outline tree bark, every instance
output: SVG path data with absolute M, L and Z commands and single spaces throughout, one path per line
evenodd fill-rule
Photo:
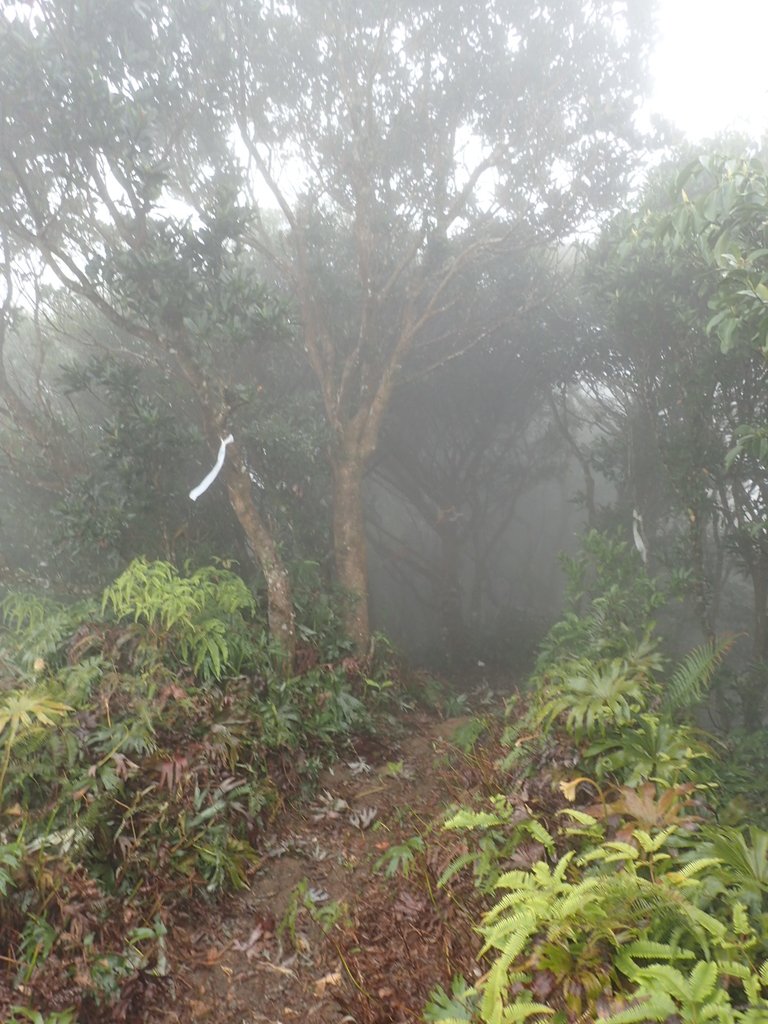
M 222 470 L 222 478 L 226 487 L 230 505 L 242 530 L 249 555 L 264 574 L 267 598 L 267 614 L 270 637 L 282 648 L 282 664 L 285 674 L 289 673 L 294 661 L 296 642 L 296 626 L 290 579 L 271 529 L 260 514 L 253 495 L 253 486 L 245 459 L 240 447 L 236 441 L 229 445 Z M 211 398 L 209 387 L 193 360 L 189 358 L 182 337 L 175 338 L 177 363 L 190 384 L 199 401 L 204 431 L 213 446 L 218 445 L 228 431 L 226 424 L 227 413 L 224 404 Z
M 765 669 L 768 658 L 768 556 L 760 550 L 750 567 L 750 572 L 753 588 L 753 634 L 752 638 L 753 664 L 751 676 L 742 694 L 743 705 L 742 710 L 744 728 L 750 733 L 762 727 L 765 698 Z
M 251 481 L 245 464 L 236 446 L 231 444 L 223 475 L 231 506 L 244 534 L 246 545 L 253 560 L 260 566 L 266 581 L 268 623 L 270 635 L 281 649 L 284 671 L 289 672 L 294 660 L 296 640 L 295 619 L 289 575 L 280 555 L 275 539 L 259 513 L 253 498 Z
M 715 641 L 715 632 L 711 604 L 711 587 L 710 578 L 707 570 L 704 546 L 704 537 L 705 525 L 700 514 L 697 509 L 689 508 L 688 512 L 690 525 L 691 560 L 693 568 L 693 593 L 697 613 L 703 634 L 710 643 Z
M 343 454 L 332 458 L 334 487 L 333 529 L 335 561 L 339 583 L 346 592 L 342 618 L 346 634 L 353 644 L 355 653 L 360 657 L 366 654 L 370 637 L 368 595 L 368 573 L 362 490 L 364 467 L 362 460 Z

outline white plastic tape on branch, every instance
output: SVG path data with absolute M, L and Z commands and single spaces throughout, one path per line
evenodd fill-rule
M 206 476 L 189 494 L 190 499 L 195 501 L 207 490 L 217 477 L 223 465 L 225 458 L 227 445 L 234 441 L 234 436 L 231 434 L 221 441 L 216 462 L 212 469 Z

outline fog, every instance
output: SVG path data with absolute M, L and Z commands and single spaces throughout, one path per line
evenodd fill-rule
M 3 585 L 40 587 L 68 599 L 96 593 L 137 557 L 185 566 L 232 558 L 260 594 L 268 632 L 294 657 L 310 602 L 302 588 L 334 595 L 345 644 L 362 658 L 379 630 L 415 662 L 454 676 L 481 667 L 523 675 L 548 627 L 573 604 L 560 555 L 577 556 L 589 531 L 602 531 L 670 599 L 657 609 L 670 650 L 732 630 L 738 672 L 768 655 L 762 381 L 760 309 L 736 307 L 759 286 L 729 279 L 717 218 L 720 180 L 735 172 L 717 156 L 750 160 L 758 147 L 738 138 L 696 148 L 639 131 L 653 37 L 651 13 L 604 3 L 516 11 L 494 4 L 467 11 L 436 3 L 389 18 L 369 7 L 233 4 L 217 20 L 208 8 L 172 11 L 137 4 L 96 24 L 83 5 L 13 5 L 5 11 L 0 194 L 3 281 L 0 350 L 0 461 Z M 188 497 L 231 433 L 221 473 L 195 504 Z M 636 512 L 645 522 L 651 559 L 645 565 L 631 535 Z M 691 223 L 713 245 L 710 255 L 685 243 Z M 758 244 L 746 227 L 741 247 Z

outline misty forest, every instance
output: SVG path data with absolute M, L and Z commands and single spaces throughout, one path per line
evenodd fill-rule
M 637 0 L 22 0 L 3 4 L 0 28 L 0 1019 L 6 1024 L 385 1022 L 766 1024 L 768 1013 L 768 149 L 735 134 L 695 145 L 668 123 L 643 117 L 655 29 L 653 3 Z

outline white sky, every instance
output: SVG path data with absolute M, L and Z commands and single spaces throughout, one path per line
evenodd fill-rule
M 658 0 L 658 19 L 659 37 L 652 64 L 655 86 L 650 109 L 671 121 L 692 140 L 708 138 L 731 127 L 760 139 L 768 130 L 768 0 Z

